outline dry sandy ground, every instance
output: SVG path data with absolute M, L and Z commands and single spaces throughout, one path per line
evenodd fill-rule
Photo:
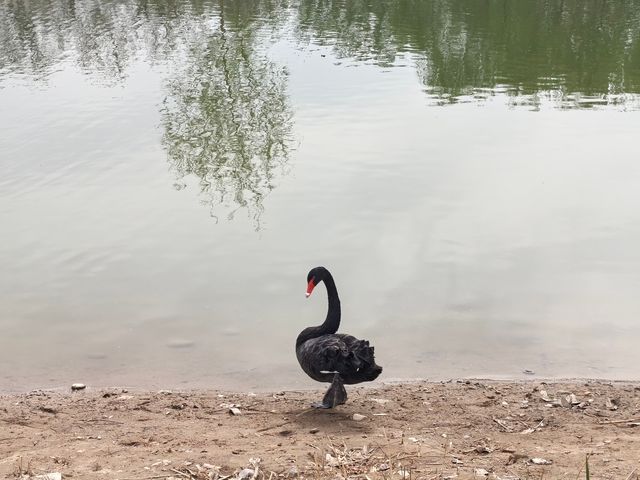
M 146 479 L 302 478 L 421 479 L 586 479 L 585 467 L 587 456 L 591 479 L 640 479 L 640 386 L 635 384 L 578 381 L 557 383 L 467 380 L 441 383 L 396 384 L 371 388 L 351 388 L 348 403 L 332 411 L 314 411 L 307 406 L 322 395 L 320 391 L 286 392 L 263 394 L 212 392 L 128 392 L 116 389 L 67 393 L 33 392 L 29 394 L 0 396 L 0 478 L 58 472 L 65 478 Z

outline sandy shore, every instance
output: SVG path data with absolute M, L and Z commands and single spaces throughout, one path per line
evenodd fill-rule
M 314 411 L 307 406 L 321 395 L 322 391 L 292 391 L 263 394 L 216 392 L 138 392 L 115 389 L 62 393 L 40 392 L 0 396 L 0 478 L 58 472 L 65 478 L 151 479 L 279 478 L 462 479 L 472 478 L 507 479 L 584 479 L 587 456 L 592 479 L 640 479 L 640 384 L 595 381 L 545 382 L 463 381 L 437 383 L 396 384 L 372 388 L 350 388 L 349 403 L 332 411 Z

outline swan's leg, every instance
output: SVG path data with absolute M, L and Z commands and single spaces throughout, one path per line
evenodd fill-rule
M 347 397 L 347 393 L 344 387 L 343 381 L 339 373 L 335 373 L 331 385 L 323 398 L 323 401 L 312 404 L 312 407 L 316 408 L 329 409 L 342 404 L 346 403 Z

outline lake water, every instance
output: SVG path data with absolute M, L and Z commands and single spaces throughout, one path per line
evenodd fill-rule
M 640 1 L 617 1 L 289 1 L 33 0 L 0 0 L 0 366 L 0 391 L 84 383 L 101 386 L 202 387 L 254 390 L 312 386 L 295 361 L 294 341 L 301 328 L 323 321 L 327 302 L 321 286 L 308 301 L 303 295 L 309 268 L 324 264 L 334 273 L 343 304 L 342 331 L 370 339 L 385 370 L 381 379 L 485 376 L 519 378 L 527 368 L 539 375 L 640 379 L 640 11 Z

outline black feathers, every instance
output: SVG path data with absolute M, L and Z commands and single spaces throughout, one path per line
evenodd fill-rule
M 305 372 L 312 378 L 318 381 L 331 382 L 335 372 L 340 373 L 345 384 L 354 384 L 373 380 L 380 375 L 382 368 L 375 363 L 374 350 L 366 340 L 360 340 L 350 335 L 340 334 L 327 334 L 305 341 L 296 351 L 299 363 Z

